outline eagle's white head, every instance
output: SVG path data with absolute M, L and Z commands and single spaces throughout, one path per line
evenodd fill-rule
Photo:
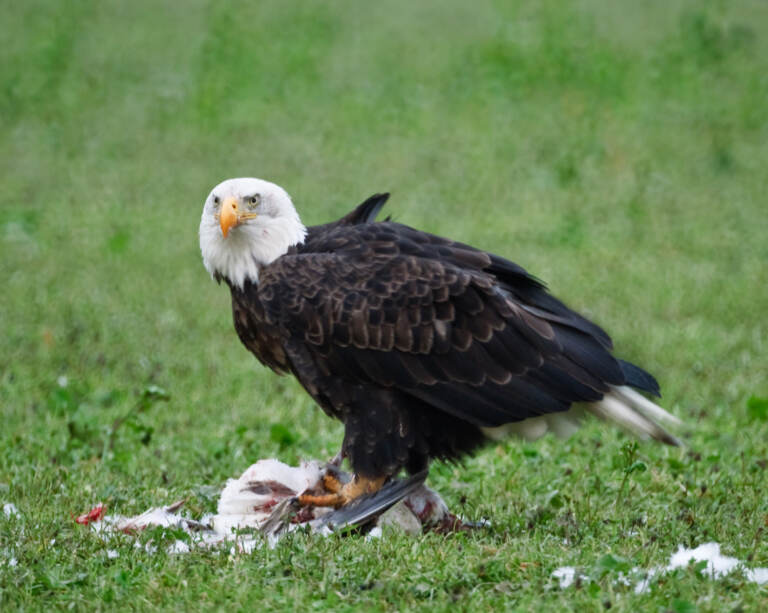
M 255 178 L 237 178 L 227 180 L 214 187 L 205 202 L 199 229 L 200 246 L 205 267 L 214 278 L 226 278 L 231 284 L 242 288 L 247 280 L 257 283 L 259 268 L 268 264 L 287 252 L 290 247 L 303 242 L 306 232 L 288 194 L 278 185 Z

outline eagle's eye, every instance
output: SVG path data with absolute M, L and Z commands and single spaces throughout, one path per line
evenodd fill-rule
M 214 196 L 213 201 L 214 206 L 217 207 L 218 207 L 220 203 L 220 199 L 218 196 Z
M 260 200 L 260 196 L 259 194 L 255 194 L 249 198 L 249 203 L 254 206 L 259 204 Z

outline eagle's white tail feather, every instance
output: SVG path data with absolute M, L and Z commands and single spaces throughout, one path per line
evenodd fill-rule
M 491 427 L 481 428 L 484 435 L 493 440 L 500 440 L 514 435 L 529 441 L 536 440 L 548 432 L 548 426 L 545 415 L 541 417 L 531 418 L 516 422 L 506 424 L 496 427 Z
M 536 440 L 551 431 L 561 438 L 569 438 L 580 426 L 584 411 L 582 406 L 575 406 L 567 411 L 530 418 L 517 422 L 513 422 L 496 427 L 481 428 L 484 435 L 493 440 L 501 440 L 510 436 L 515 436 L 530 441 Z
M 651 420 L 659 420 L 677 426 L 683 425 L 681 420 L 633 389 L 627 386 L 614 387 L 614 393 L 623 399 Z
M 642 438 L 652 438 L 673 445 L 680 446 L 680 441 L 668 432 L 653 419 L 663 419 L 669 421 L 680 421 L 660 407 L 643 397 L 637 394 L 644 402 L 640 403 L 630 395 L 625 394 L 623 389 L 614 388 L 600 401 L 587 405 L 588 410 L 599 417 L 617 424 Z
M 565 438 L 571 435 L 579 428 L 585 409 L 600 418 L 614 423 L 642 438 L 652 438 L 673 445 L 680 445 L 680 441 L 664 429 L 658 422 L 663 421 L 677 426 L 683 422 L 629 387 L 613 387 L 601 401 L 584 405 L 577 405 L 564 412 L 545 415 L 507 424 L 492 428 L 481 428 L 484 434 L 495 441 L 513 435 L 529 440 L 536 440 L 548 432 L 554 432 L 558 437 Z
M 567 438 L 574 434 L 580 427 L 582 418 L 584 413 L 582 407 L 575 407 L 563 413 L 546 415 L 545 418 L 549 431 L 553 433 L 560 438 Z

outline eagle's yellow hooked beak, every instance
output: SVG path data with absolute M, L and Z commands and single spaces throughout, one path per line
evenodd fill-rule
M 236 198 L 230 196 L 225 199 L 222 205 L 219 217 L 220 226 L 225 239 L 228 235 L 229 231 L 234 226 L 238 225 L 239 221 L 238 207 Z
M 228 196 L 222 204 L 218 218 L 224 239 L 227 237 L 230 230 L 248 220 L 257 219 L 258 213 L 247 210 L 242 211 L 238 205 L 236 197 Z

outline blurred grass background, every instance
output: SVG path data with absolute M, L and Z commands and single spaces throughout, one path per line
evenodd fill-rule
M 752 535 L 768 512 L 762 491 L 766 456 L 766 313 L 768 309 L 768 6 L 763 2 L 530 2 L 364 3 L 52 2 L 3 3 L 0 31 L 0 314 L 4 333 L 0 339 L 0 497 L 44 518 L 14 550 L 20 570 L 1 568 L 0 603 L 31 607 L 41 593 L 59 603 L 142 602 L 146 605 L 199 605 L 202 588 L 219 604 L 241 605 L 261 593 L 308 605 L 321 584 L 325 595 L 314 602 L 330 607 L 387 601 L 390 606 L 491 606 L 498 600 L 525 608 L 546 594 L 561 606 L 671 604 L 669 585 L 648 597 L 583 590 L 577 596 L 545 591 L 552 568 L 608 549 L 635 550 L 593 517 L 585 523 L 592 545 L 557 553 L 539 540 L 561 529 L 564 515 L 584 518 L 584 497 L 598 485 L 563 477 L 563 470 L 594 470 L 611 489 L 625 436 L 593 424 L 571 440 L 490 448 L 462 469 L 435 467 L 432 480 L 454 507 L 466 494 L 470 515 L 494 517 L 495 531 L 472 539 L 476 558 L 438 540 L 421 543 L 446 568 L 469 563 L 458 587 L 436 568 L 395 579 L 376 567 L 382 551 L 364 552 L 365 564 L 349 562 L 357 544 L 321 544 L 350 565 L 332 577 L 321 559 L 309 564 L 290 593 L 269 574 L 233 597 L 225 590 L 226 561 L 187 596 L 177 578 L 206 571 L 200 561 L 158 562 L 121 583 L 123 568 L 68 583 L 50 569 L 72 574 L 101 548 L 69 526 L 69 515 L 103 499 L 116 511 L 130 513 L 197 491 L 200 510 L 213 505 L 197 488 L 221 483 L 262 456 L 289 460 L 333 455 L 343 430 L 317 410 L 293 380 L 276 378 L 241 347 L 231 326 L 228 290 L 211 283 L 200 262 L 196 227 L 209 188 L 228 176 L 259 176 L 286 187 L 307 225 L 336 218 L 376 190 L 394 193 L 386 209 L 396 220 L 499 252 L 548 282 L 553 292 L 609 329 L 619 353 L 658 374 L 666 406 L 687 420 L 693 454 L 641 445 L 653 470 L 641 480 L 637 508 L 605 510 L 605 518 L 672 517 L 668 537 L 713 538 L 768 566 L 765 542 Z M 717 467 L 705 508 L 693 523 L 666 507 L 705 478 L 695 454 Z M 757 602 L 759 587 L 719 585 L 716 595 L 736 606 Z M 530 524 L 527 510 L 558 486 L 565 504 Z M 334 602 L 347 577 L 368 572 L 374 589 Z M 472 564 L 506 548 L 499 577 L 487 578 Z M 525 582 L 509 569 L 516 554 L 538 560 Z M 700 578 L 690 575 L 677 601 L 696 605 Z M 408 556 L 412 544 L 394 540 L 389 556 Z M 42 546 L 54 532 L 66 552 Z M 675 541 L 643 557 L 663 559 Z M 247 564 L 269 567 L 268 554 Z

